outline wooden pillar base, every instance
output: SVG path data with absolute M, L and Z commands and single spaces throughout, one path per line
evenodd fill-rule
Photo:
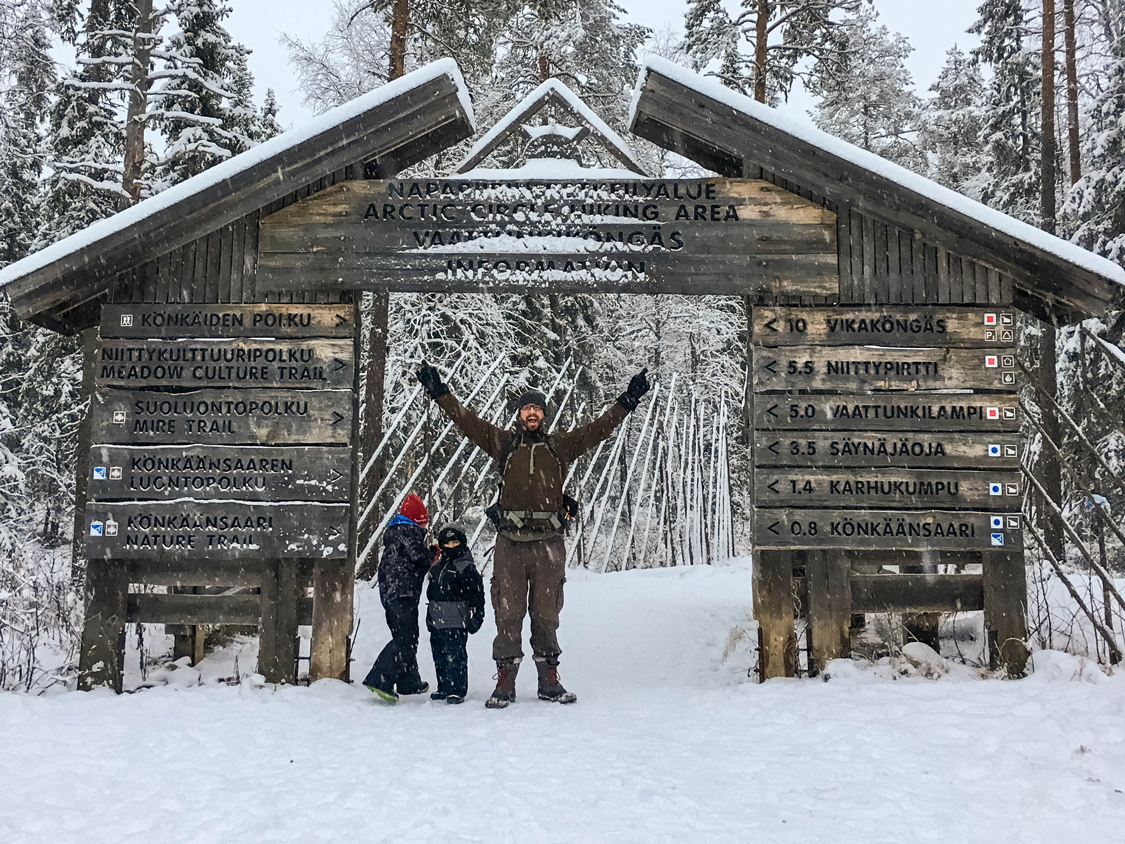
M 87 562 L 85 590 L 86 609 L 79 663 L 78 689 L 85 690 L 100 688 L 111 688 L 119 694 L 122 690 L 129 579 L 128 565 L 125 561 L 93 559 Z
M 350 559 L 340 560 L 318 560 L 314 565 L 313 576 L 314 588 L 312 634 L 310 661 L 310 681 L 328 678 L 349 681 L 349 638 L 352 622 L 354 580 L 352 576 Z
M 759 660 L 761 681 L 775 677 L 795 677 L 797 644 L 794 623 L 793 585 L 792 574 L 794 558 L 793 552 L 774 550 L 761 550 L 756 552 L 753 571 L 753 598 L 754 614 L 759 626 Z
M 846 553 L 836 550 L 807 550 L 800 553 L 804 558 L 808 587 L 808 628 L 811 646 L 810 674 L 819 674 L 832 659 L 849 657 L 850 651 L 851 606 L 850 561 Z
M 262 612 L 261 616 L 258 670 L 269 683 L 291 683 L 295 681 L 298 651 L 297 578 L 297 561 L 291 559 L 267 561 L 262 583 L 261 596 Z
M 985 633 L 988 643 L 990 664 L 993 669 L 1004 668 L 1010 677 L 1022 677 L 1025 673 L 1029 653 L 1026 643 L 1028 634 L 1026 612 L 1027 589 L 1023 553 L 984 552 L 982 556 L 983 570 L 984 610 Z

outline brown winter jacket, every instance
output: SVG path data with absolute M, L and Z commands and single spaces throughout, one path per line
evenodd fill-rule
M 501 507 L 507 510 L 558 512 L 563 508 L 563 486 L 571 464 L 582 454 L 609 436 L 628 414 L 626 408 L 616 402 L 597 419 L 570 432 L 550 435 L 551 449 L 547 445 L 543 429 L 534 433 L 517 428 L 505 430 L 486 421 L 462 406 L 451 393 L 437 398 L 437 403 L 469 440 L 486 452 L 493 460 L 499 462 L 508 454 L 516 438 L 523 437 L 520 445 L 512 452 L 502 479 Z

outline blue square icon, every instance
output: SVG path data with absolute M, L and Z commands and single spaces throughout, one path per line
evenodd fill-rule
M 93 472 L 93 476 L 94 480 L 106 480 L 107 476 L 106 467 L 100 466 L 95 466 Z
M 998 444 L 988 444 L 988 455 L 991 457 L 1001 457 L 1001 446 Z
M 1004 533 L 991 533 L 991 546 L 1004 546 Z
M 99 521 L 92 521 L 90 527 L 90 536 L 97 537 L 101 537 L 103 534 L 103 522 Z
M 1002 483 L 993 482 L 989 484 L 990 495 L 998 496 L 1003 494 L 1003 487 Z
M 990 519 L 991 528 L 994 530 L 1003 530 L 1004 524 L 1003 516 L 991 516 Z

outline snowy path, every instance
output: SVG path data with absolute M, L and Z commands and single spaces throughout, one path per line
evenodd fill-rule
M 364 689 L 326 682 L 310 688 L 165 687 L 124 696 L 68 693 L 48 698 L 0 695 L 0 841 L 7 842 L 557 842 L 1056 842 L 1083 844 L 1125 841 L 1125 680 L 1118 676 L 1093 683 L 1037 676 L 1027 681 L 881 680 L 859 672 L 830 681 L 775 681 L 759 687 L 745 680 L 745 649 L 724 665 L 720 658 L 731 628 L 747 620 L 750 571 L 736 566 L 571 578 L 563 618 L 563 680 L 580 695 L 577 706 L 563 707 L 535 701 L 531 665 L 520 676 L 518 705 L 500 713 L 482 708 L 491 684 L 487 629 L 472 639 L 470 702 L 458 708 L 414 698 L 394 708 L 376 705 Z M 367 592 L 358 658 L 365 668 L 385 636 Z M 423 651 L 423 675 L 433 680 L 428 652 Z

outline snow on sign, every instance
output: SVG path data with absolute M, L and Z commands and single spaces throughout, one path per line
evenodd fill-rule
M 1019 510 L 1018 433 L 1013 312 L 971 308 L 889 307 L 861 308 L 756 308 L 753 315 L 752 360 L 755 432 L 755 541 L 762 548 L 982 549 L 1019 548 L 1018 523 L 989 511 Z
M 827 209 L 764 181 L 748 179 L 633 180 L 623 177 L 584 180 L 535 178 L 492 172 L 489 179 L 410 181 L 350 181 L 334 186 L 261 219 L 257 284 L 260 289 L 385 289 L 407 291 L 457 291 L 549 289 L 554 292 L 708 293 L 759 294 L 774 291 L 782 281 L 791 295 L 836 296 L 838 287 L 835 215 Z
M 352 308 L 335 305 L 145 305 L 109 306 L 102 311 L 102 341 L 94 354 L 97 391 L 93 395 L 87 542 L 91 555 L 111 559 L 237 559 L 249 556 L 342 558 L 349 547 L 348 519 L 352 474 L 352 394 L 354 371 Z

